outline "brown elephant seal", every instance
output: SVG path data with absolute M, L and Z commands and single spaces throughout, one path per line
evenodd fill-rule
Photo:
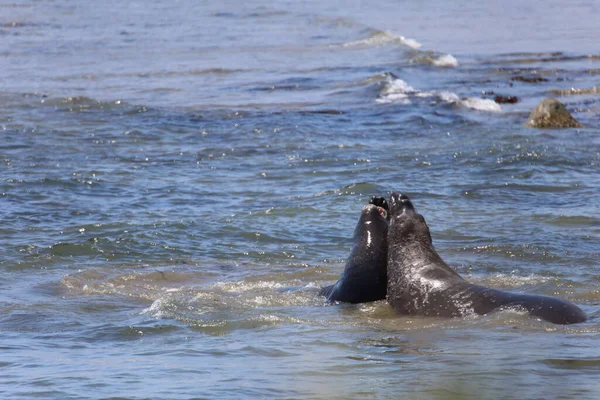
M 514 308 L 528 311 L 532 315 L 555 324 L 570 324 L 586 321 L 586 315 L 579 307 L 567 301 L 553 297 L 513 293 L 494 289 L 469 283 L 443 261 L 434 248 L 428 227 L 423 216 L 417 213 L 410 199 L 405 194 L 393 193 L 389 201 L 390 215 L 390 223 L 388 231 L 388 277 L 387 300 L 398 313 L 406 315 L 453 317 L 462 316 L 472 313 L 483 315 L 495 310 Z
M 320 291 L 320 295 L 326 296 L 331 302 L 338 301 L 352 303 L 360 303 L 386 299 L 387 281 L 387 258 L 388 206 L 386 200 L 381 197 L 373 197 L 369 203 L 362 208 L 361 214 L 353 234 L 353 247 L 340 278 L 335 284 L 325 287 Z

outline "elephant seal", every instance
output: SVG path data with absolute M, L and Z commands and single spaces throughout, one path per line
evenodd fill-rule
M 319 294 L 325 296 L 330 302 L 338 301 L 352 303 L 360 303 L 386 299 L 387 281 L 387 255 L 388 207 L 386 200 L 381 197 L 373 197 L 368 205 L 364 205 L 353 235 L 353 248 L 339 280 L 334 284 L 323 288 Z
M 440 257 L 433 246 L 429 229 L 422 215 L 417 212 L 409 198 L 405 194 L 393 193 L 390 198 L 390 223 L 388 231 L 388 277 L 387 300 L 398 313 L 408 315 L 455 317 L 473 313 L 483 315 L 495 310 L 514 308 L 527 310 L 531 315 L 556 324 L 570 324 L 586 321 L 586 315 L 579 307 L 567 301 L 553 297 L 513 293 L 477 285 L 468 282 L 446 264 Z

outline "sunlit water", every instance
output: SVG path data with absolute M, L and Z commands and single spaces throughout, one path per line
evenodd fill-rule
M 0 347 L 0 395 L 4 398 L 425 398 L 599 398 L 600 267 L 600 89 L 599 6 L 597 2 L 463 2 L 263 2 L 71 2 L 26 1 L 0 4 L 0 206 Z M 468 280 L 496 288 L 559 296 L 577 303 L 591 317 L 587 323 L 564 327 L 548 324 L 513 311 L 456 319 L 398 317 L 384 301 L 360 305 L 330 305 L 317 295 L 320 287 L 336 280 L 350 251 L 352 230 L 368 197 L 394 190 L 405 191 L 428 221 L 438 253 Z M 547 96 L 557 96 L 586 128 L 565 130 L 536 130 L 522 126 L 534 105 Z M 517 104 L 496 104 L 495 95 L 519 97 Z

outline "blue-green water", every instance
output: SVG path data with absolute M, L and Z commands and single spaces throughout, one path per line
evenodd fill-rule
M 599 8 L 595 1 L 525 5 L 513 0 L 496 5 L 456 1 L 427 4 L 379 0 L 368 4 L 336 2 L 114 2 L 27 1 L 0 4 L 0 272 L 0 396 L 4 398 L 126 398 L 130 399 L 235 398 L 598 398 L 600 271 L 600 95 Z M 372 194 L 405 191 L 428 221 L 439 254 L 469 280 L 497 288 L 559 296 L 575 302 L 591 316 L 586 324 L 555 326 L 514 312 L 456 319 L 398 317 L 384 301 L 360 305 L 329 305 L 317 295 L 319 288 L 336 280 L 350 251 L 352 232 L 362 206 Z M 565 130 L 536 130 L 523 126 L 532 107 L 547 96 L 558 97 L 586 128 Z M 494 95 L 518 96 L 517 104 L 495 104 Z

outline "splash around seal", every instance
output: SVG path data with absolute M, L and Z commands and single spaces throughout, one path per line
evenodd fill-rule
M 494 289 L 469 283 L 445 263 L 434 249 L 429 229 L 423 216 L 417 212 L 409 197 L 400 193 L 392 193 L 390 200 L 390 223 L 388 233 L 388 276 L 387 299 L 397 313 L 408 315 L 455 317 L 462 316 L 472 313 L 483 315 L 496 310 L 513 308 L 526 310 L 531 315 L 556 324 L 570 324 L 584 322 L 587 318 L 586 314 L 577 306 L 567 301 L 554 297 L 513 293 Z
M 353 240 L 353 247 L 340 278 L 335 284 L 325 287 L 321 290 L 320 295 L 326 296 L 329 301 L 337 301 L 353 303 L 371 302 L 385 299 L 387 291 L 387 244 L 388 222 L 388 205 L 385 199 L 381 197 L 373 197 L 367 205 L 363 206 L 359 219 L 354 231 Z

